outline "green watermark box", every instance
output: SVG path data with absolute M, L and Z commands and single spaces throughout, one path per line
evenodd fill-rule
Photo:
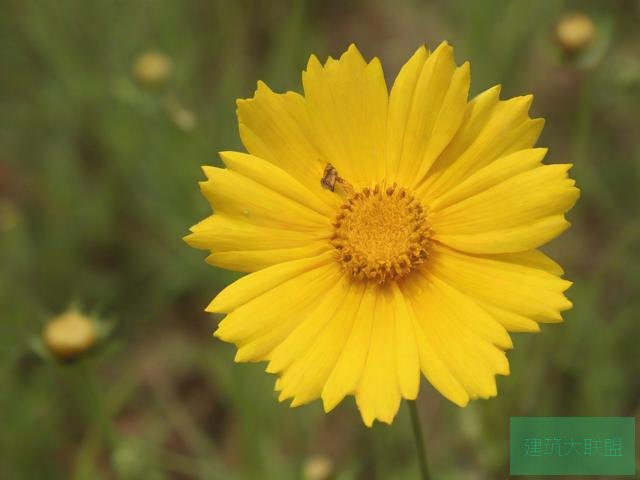
M 635 417 L 510 417 L 510 475 L 635 475 Z

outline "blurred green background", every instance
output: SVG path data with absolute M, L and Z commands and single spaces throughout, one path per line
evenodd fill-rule
M 423 41 L 433 47 L 445 38 L 455 46 L 457 61 L 471 60 L 473 94 L 501 82 L 504 97 L 534 92 L 533 114 L 548 119 L 540 144 L 550 147 L 548 162 L 574 162 L 573 172 L 583 196 L 569 216 L 575 226 L 545 250 L 561 262 L 574 285 L 568 293 L 575 305 L 563 324 L 543 326 L 542 334 L 515 334 L 511 376 L 498 378 L 499 396 L 459 410 L 423 382 L 419 403 L 433 472 L 442 479 L 498 479 L 508 477 L 508 434 L 509 416 L 638 416 L 640 388 L 640 131 L 640 1 L 477 0 L 421 1 L 205 1 L 135 0 L 36 1 L 0 0 L 0 18 L 0 479 L 38 479 L 379 479 L 416 478 L 419 472 L 405 404 L 392 427 L 365 428 L 351 399 L 326 416 L 319 402 L 293 410 L 277 402 L 272 377 L 263 373 L 263 365 L 233 364 L 234 349 L 211 338 L 218 319 L 202 312 L 215 293 L 238 275 L 206 266 L 204 253 L 190 249 L 180 239 L 209 209 L 196 184 L 202 177 L 200 164 L 218 164 L 217 150 L 239 149 L 234 98 L 251 96 L 259 78 L 277 91 L 300 90 L 300 74 L 310 53 L 338 56 L 353 40 L 368 58 L 380 56 L 390 84 L 401 65 Z M 114 329 L 88 358 L 66 366 L 40 357 L 33 349 L 47 320 L 74 302 Z M 578 10 L 591 16 L 596 38 L 583 50 L 571 56 L 560 48 L 553 32 L 562 14 Z M 149 50 L 164 53 L 172 65 L 164 80 L 155 82 L 133 71 L 140 56 Z

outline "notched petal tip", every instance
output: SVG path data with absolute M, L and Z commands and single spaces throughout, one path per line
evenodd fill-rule
M 260 96 L 267 94 L 272 94 L 274 93 L 271 89 L 266 83 L 261 80 L 258 80 L 252 97 L 246 98 L 238 98 L 235 100 L 236 106 L 236 112 L 237 116 L 241 115 L 243 110 L 248 107 L 257 100 L 258 100 Z
M 224 169 L 217 167 L 206 165 L 202 166 L 201 167 L 201 168 L 205 176 L 207 177 L 207 181 L 203 181 L 199 182 L 199 185 L 205 184 L 215 176 L 217 172 Z
M 472 100 L 479 101 L 476 99 L 482 98 L 491 99 L 490 103 L 495 103 L 501 101 L 500 98 L 502 88 L 502 84 L 497 84 L 493 86 L 476 95 Z
M 285 392 L 281 384 L 280 387 L 281 388 L 276 388 L 276 391 L 279 391 L 278 400 L 279 402 L 283 402 L 291 398 L 291 395 L 286 393 Z
M 560 307 L 560 312 L 568 311 L 569 310 L 573 309 L 573 302 L 567 298 L 565 297 L 565 304 Z M 573 282 L 568 282 L 571 283 Z M 560 316 L 561 318 L 561 313 Z
M 329 402 L 327 398 L 324 395 L 324 391 L 322 395 L 321 393 L 321 397 L 323 408 L 324 413 L 328 413 L 330 412 L 337 406 L 338 402 Z
M 515 347 L 514 346 L 513 341 L 511 337 L 507 332 L 504 339 L 504 343 L 500 345 L 496 345 L 497 347 L 502 349 L 506 351 L 511 350 Z
M 520 99 L 525 107 L 527 111 L 528 111 L 532 104 L 534 99 L 534 95 L 532 94 L 527 94 L 522 96 L 514 97 L 515 98 Z
M 548 147 L 535 147 L 531 149 L 539 153 L 540 159 L 541 162 L 546 156 L 548 152 Z
M 291 407 L 289 408 L 296 408 L 307 404 L 310 403 L 310 400 L 307 400 L 296 397 L 294 397 L 291 402 L 289 406 Z
M 220 302 L 218 301 L 219 295 L 213 299 L 205 309 L 205 312 L 210 313 L 228 313 L 223 311 L 220 307 Z M 217 328 L 216 333 L 220 333 L 220 327 Z
M 369 416 L 365 417 L 363 413 L 361 411 L 361 416 L 362 420 L 366 427 L 370 428 L 373 426 L 374 418 L 373 416 Z
M 340 57 L 338 62 L 335 62 L 340 65 L 345 66 L 351 65 L 351 68 L 364 68 L 367 63 L 359 49 L 358 49 L 354 43 L 351 43 L 347 49 Z M 330 61 L 327 61 L 325 68 L 329 65 Z
M 444 55 L 447 57 L 453 58 L 454 50 L 452 46 L 451 46 L 446 40 L 441 42 L 438 46 L 433 52 L 432 54 L 433 56 Z
M 269 86 L 263 81 L 262 80 L 258 80 L 256 86 L 256 94 L 265 92 L 268 93 L 273 93 L 273 92 Z
M 335 392 L 330 392 L 328 388 L 326 383 L 322 391 L 320 396 L 323 404 L 323 408 L 325 413 L 327 413 L 331 411 L 344 399 L 344 395 L 336 395 Z
M 274 366 L 273 362 L 269 361 L 265 367 L 265 372 L 271 374 L 278 374 L 283 369 L 279 368 L 276 368 L 276 366 Z
M 220 151 L 219 150 L 218 155 L 223 164 L 228 168 L 227 161 L 230 156 L 235 154 L 239 154 L 246 155 L 246 154 L 242 152 L 226 151 Z
M 308 60 L 306 68 L 303 72 L 303 79 L 305 75 L 305 74 L 313 72 L 313 71 L 322 70 L 322 65 L 318 58 L 315 54 L 311 54 Z
M 199 248 L 196 246 L 198 242 L 194 239 L 195 234 L 193 232 L 193 227 L 194 229 L 193 225 L 190 229 L 192 233 L 186 235 L 182 237 L 182 240 L 186 243 L 193 248 Z
M 380 59 L 376 56 L 377 57 L 373 57 L 371 61 L 367 64 L 367 69 L 371 69 L 372 68 L 376 70 L 382 71 L 383 70 L 382 65 Z
M 426 43 L 422 43 L 415 51 L 412 56 L 412 57 L 416 55 L 426 55 L 428 56 L 430 52 Z
M 206 180 L 198 182 L 198 185 L 200 190 L 205 196 L 206 198 L 206 191 L 208 187 L 210 180 Z
M 579 187 L 575 186 L 575 180 L 574 182 L 574 186 L 571 188 L 575 189 L 575 200 L 574 205 L 581 196 L 581 190 Z
M 457 67 L 453 77 L 452 82 L 459 78 L 459 79 L 465 87 L 466 92 L 465 95 L 465 101 L 468 97 L 468 94 L 471 83 L 471 78 L 470 63 L 467 61 L 462 64 L 461 66 Z
M 544 127 L 546 122 L 545 118 L 541 117 L 536 117 L 538 118 L 533 118 L 530 120 L 540 132 L 542 131 Z
M 358 54 L 362 55 L 354 42 L 351 42 L 347 48 L 345 52 L 345 53 Z

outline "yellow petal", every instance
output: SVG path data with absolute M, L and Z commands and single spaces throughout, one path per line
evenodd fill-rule
M 416 398 L 418 394 L 420 383 L 420 361 L 413 317 L 409 311 L 403 294 L 395 283 L 392 287 L 392 300 L 393 302 L 391 316 L 395 319 L 395 343 L 396 365 L 399 388 L 403 398 L 412 400 Z
M 279 228 L 269 228 L 246 222 L 238 218 L 230 218 L 224 215 L 219 214 L 208 217 L 191 228 L 192 233 L 183 239 L 194 248 L 199 248 L 213 252 L 207 258 L 207 262 L 218 267 L 245 272 L 252 272 L 268 266 L 303 258 L 313 257 L 332 248 L 327 241 L 332 232 L 329 227 L 323 232 L 287 230 Z
M 477 309 L 469 309 L 469 303 L 462 304 L 458 302 L 459 298 L 452 296 L 444 283 L 436 277 L 426 272 L 420 272 L 424 274 L 420 282 L 420 294 L 410 295 L 415 311 L 420 313 L 418 319 L 425 336 L 432 339 L 433 346 L 443 362 L 472 398 L 486 398 L 497 395 L 495 374 L 509 375 L 508 361 L 503 351 L 496 347 L 479 335 L 472 324 L 472 320 L 477 313 Z
M 299 94 L 292 92 L 277 94 L 271 91 L 267 85 L 259 81 L 254 98 L 237 100 L 237 107 L 240 135 L 244 145 L 250 153 L 277 166 L 297 179 L 316 196 L 330 202 L 333 194 L 321 188 L 320 183 L 325 165 L 321 159 L 322 155 L 314 145 L 312 128 L 308 117 L 304 98 Z
M 319 292 L 319 303 L 309 315 L 301 319 L 296 327 L 281 344 L 276 347 L 270 356 L 266 371 L 270 373 L 280 373 L 305 354 L 330 323 L 343 307 L 343 302 L 348 294 L 354 295 L 355 289 L 350 287 L 352 283 L 349 278 L 343 277 L 325 292 Z
M 463 117 L 462 122 L 455 136 L 445 150 L 432 166 L 429 173 L 429 177 L 420 185 L 418 192 L 424 192 L 455 163 L 466 150 L 470 148 L 477 139 L 491 117 L 499 101 L 499 97 L 501 86 L 497 85 L 479 94 L 468 102 Z M 431 195 L 432 198 L 438 195 Z
M 242 272 L 251 272 L 277 264 L 299 259 L 303 259 L 317 256 L 334 248 L 326 242 L 315 242 L 304 246 L 279 249 L 265 250 L 252 250 L 220 251 L 211 253 L 206 259 L 207 263 L 222 268 Z
M 539 250 L 531 250 L 524 252 L 520 252 L 512 254 L 501 254 L 498 256 L 486 256 L 490 258 L 498 258 L 502 261 L 515 263 L 536 269 L 543 270 L 556 276 L 560 276 L 564 274 L 564 271 L 559 264 Z
M 397 180 L 401 185 L 413 186 L 424 176 L 438 156 L 450 141 L 460 125 L 466 108 L 469 85 L 469 65 L 465 64 L 457 70 L 453 56 L 453 49 L 445 41 L 428 57 L 424 48 L 418 50 L 400 73 L 392 90 L 389 109 L 390 113 L 388 127 L 388 161 L 398 175 L 387 180 Z
M 425 335 L 425 330 L 421 325 L 422 321 L 420 315 L 425 313 L 416 311 L 411 296 L 423 294 L 414 286 L 410 286 L 411 282 L 404 282 L 402 289 L 403 297 L 397 297 L 398 306 L 404 304 L 404 310 L 411 319 L 413 325 L 419 356 L 421 370 L 431 385 L 445 397 L 457 405 L 463 407 L 467 405 L 469 400 L 469 395 L 460 382 L 453 374 L 451 369 L 446 365 L 434 342 L 436 338 Z
M 213 265 L 238 271 L 250 272 L 275 264 L 302 258 L 315 256 L 330 248 L 327 240 L 333 232 L 330 222 L 336 212 L 311 193 L 295 179 L 274 165 L 251 155 L 234 152 L 222 152 L 221 157 L 231 170 L 207 169 L 212 178 L 222 177 L 206 187 L 211 190 L 211 199 L 218 211 L 227 211 L 226 215 L 218 212 L 191 228 L 192 234 L 185 237 L 185 241 L 196 248 L 209 249 L 212 253 L 206 260 Z M 237 195 L 248 197 L 248 202 L 237 202 L 245 207 L 241 215 L 226 203 L 233 203 L 232 192 L 218 187 L 230 173 L 238 189 L 251 186 L 243 195 L 239 189 Z M 310 213 L 310 221 L 314 218 L 325 226 L 310 227 L 306 225 L 290 226 L 283 205 Z M 256 191 L 260 192 L 265 201 L 256 208 L 250 206 L 249 202 L 254 202 L 257 197 Z
M 458 310 L 465 313 L 464 317 L 460 317 L 464 322 L 466 327 L 477 336 L 504 350 L 513 348 L 513 344 L 507 331 L 501 324 L 478 305 L 475 301 L 452 286 L 440 277 L 434 271 L 433 276 L 437 278 L 437 285 L 442 297 L 447 299 L 451 304 L 455 304 Z
M 331 219 L 281 194 L 231 170 L 212 167 L 202 167 L 209 180 L 200 183 L 203 193 L 210 203 L 215 212 L 258 225 L 274 228 L 291 228 L 303 230 L 326 230 L 331 223 Z
M 278 286 L 229 313 L 220 323 L 214 335 L 225 341 L 234 343 L 239 347 L 236 356 L 238 362 L 267 360 L 272 352 L 295 328 L 307 316 L 317 307 L 319 300 L 318 291 L 326 291 L 339 281 L 341 273 L 336 265 L 328 265 L 305 273 Z M 273 308 L 276 303 L 279 308 Z
M 520 173 L 541 165 L 542 160 L 547 152 L 547 148 L 535 148 L 522 150 L 505 156 L 480 169 L 460 183 L 433 200 L 429 201 L 429 208 L 434 211 L 440 210 L 484 191 Z
M 240 218 L 233 218 L 220 214 L 216 214 L 208 217 L 191 228 L 192 233 L 184 238 L 191 247 L 216 251 L 227 251 L 241 248 L 251 250 L 262 250 L 302 246 L 314 242 L 327 239 L 330 235 L 331 229 L 327 227 L 326 232 L 315 232 L 279 229 L 266 227 L 247 222 Z
M 401 69 L 392 87 L 389 99 L 388 113 L 386 158 L 387 166 L 387 177 L 390 181 L 397 180 L 401 160 L 407 122 L 413 103 L 413 95 L 425 62 L 429 56 L 429 51 L 422 45 L 412 56 Z
M 301 353 L 283 373 L 281 377 L 282 390 L 279 399 L 282 400 L 293 397 L 292 407 L 298 406 L 320 397 L 323 388 L 327 379 L 336 363 L 349 336 L 354 322 L 354 318 L 362 298 L 363 286 L 350 282 L 352 287 L 343 296 L 332 315 L 325 319 L 325 324 L 316 334 L 306 338 L 310 340 L 305 351 Z M 312 335 L 313 331 L 307 331 L 305 335 Z
M 258 157 L 244 153 L 228 151 L 229 152 L 220 152 L 221 159 L 228 168 L 244 176 L 325 216 L 333 218 L 335 211 L 340 205 L 339 196 L 329 194 L 320 196 L 312 192 L 290 174 L 277 166 Z M 318 186 L 321 177 L 317 177 Z
M 411 186 L 415 188 L 428 173 L 432 165 L 450 142 L 462 122 L 467 105 L 468 92 L 470 87 L 470 64 L 466 62 L 454 71 L 443 101 L 434 124 L 422 162 L 419 168 Z
M 392 312 L 391 293 L 389 289 L 380 286 L 377 290 L 375 308 L 371 313 L 373 317 L 373 322 L 370 345 L 363 373 L 355 392 L 356 402 L 365 425 L 371 426 L 376 419 L 387 424 L 391 424 L 399 408 L 401 399 L 395 364 L 394 325 Z
M 244 276 L 221 291 L 205 310 L 211 313 L 228 313 L 242 305 L 289 280 L 315 269 L 335 264 L 335 254 L 330 251 L 311 258 L 296 260 L 272 266 Z
M 359 382 L 366 362 L 370 344 L 373 321 L 373 312 L 375 308 L 376 289 L 375 285 L 368 285 L 364 291 L 359 308 L 355 314 L 353 327 L 341 354 L 327 380 L 321 394 L 324 406 L 325 412 L 331 411 L 346 395 L 354 393 Z
M 510 310 L 503 309 L 485 301 L 476 299 L 476 302 L 499 322 L 510 332 L 540 332 L 540 326 L 536 321 Z
M 545 165 L 524 172 L 510 178 L 482 192 L 433 213 L 430 219 L 434 232 L 434 239 L 458 249 L 475 253 L 495 253 L 523 251 L 537 247 L 553 238 L 561 232 L 565 225 L 561 215 L 573 206 L 579 195 L 579 190 L 574 187 L 575 182 L 566 175 L 570 165 Z
M 439 242 L 456 249 L 466 252 L 483 254 L 517 252 L 538 247 L 547 243 L 569 228 L 570 224 L 561 214 L 534 221 L 530 224 L 482 233 L 472 233 L 456 235 L 439 234 L 434 236 Z
M 376 58 L 367 64 L 355 46 L 351 45 L 338 61 L 330 60 L 323 67 L 315 56 L 311 57 L 303 77 L 305 100 L 314 135 L 315 142 L 322 154 L 323 164 L 330 163 L 337 169 L 339 175 L 355 185 L 367 185 L 381 178 L 384 171 L 388 94 L 380 61 Z
M 467 295 L 481 305 L 509 330 L 516 331 L 537 331 L 536 327 L 530 321 L 549 322 L 561 321 L 560 312 L 571 308 L 571 304 L 562 293 L 572 284 L 550 272 L 550 261 L 539 252 L 533 251 L 502 255 L 473 255 L 463 253 L 436 244 L 429 259 L 431 271 L 461 292 Z
M 542 119 L 529 119 L 528 112 L 533 96 L 516 97 L 505 101 L 498 101 L 499 88 L 493 88 L 470 101 L 467 107 L 468 111 L 458 131 L 450 143 L 435 162 L 427 178 L 417 190 L 418 194 L 424 198 L 435 198 L 452 188 L 477 171 L 498 158 L 533 146 L 537 140 L 544 124 Z

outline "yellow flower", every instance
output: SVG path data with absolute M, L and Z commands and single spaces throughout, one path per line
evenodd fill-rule
M 206 310 L 226 314 L 214 336 L 238 346 L 236 362 L 268 361 L 267 372 L 278 374 L 276 390 L 295 407 L 321 397 L 327 412 L 348 395 L 354 395 L 364 422 L 392 422 L 402 398 L 416 399 L 422 374 L 449 400 L 464 407 L 470 399 L 496 396 L 495 374 L 510 374 L 505 350 L 513 347 L 508 331 L 539 331 L 539 322 L 561 322 L 561 312 L 573 306 L 563 293 L 572 283 L 560 278 L 562 268 L 537 249 L 570 226 L 563 216 L 580 195 L 567 173 L 570 165 L 542 165 L 545 148 L 533 148 L 545 122 L 528 117 L 531 95 L 499 101 L 499 87 L 493 87 L 468 102 L 469 65 L 456 66 L 452 48 L 445 42 L 432 52 L 421 46 L 402 68 L 389 94 L 378 58 L 367 64 L 353 44 L 338 60 L 331 58 L 323 65 L 312 55 L 303 76 L 304 96 L 291 92 L 276 94 L 260 81 L 254 98 L 238 101 L 239 133 L 249 153 L 221 152 L 226 168 L 203 167 L 208 179 L 200 187 L 216 213 L 194 226 L 186 241 L 194 247 L 211 251 L 207 261 L 216 266 L 250 273 L 221 291 Z
M 156 86 L 165 82 L 171 73 L 173 66 L 170 58 L 161 52 L 155 51 L 148 51 L 138 57 L 135 61 L 133 68 L 133 73 L 136 80 L 141 84 L 147 86 Z
M 43 331 L 43 339 L 45 344 L 51 353 L 57 358 L 61 360 L 71 360 L 88 351 L 96 343 L 96 327 L 93 319 L 81 313 L 74 308 L 51 319 L 46 325 Z
M 584 49 L 594 42 L 595 34 L 595 27 L 590 17 L 582 13 L 573 13 L 569 14 L 565 14 L 559 21 L 556 26 L 556 37 L 561 47 L 569 53 L 574 53 Z
M 304 465 L 303 476 L 304 480 L 324 480 L 329 479 L 333 470 L 333 462 L 329 457 L 322 455 L 314 455 L 306 461 Z

